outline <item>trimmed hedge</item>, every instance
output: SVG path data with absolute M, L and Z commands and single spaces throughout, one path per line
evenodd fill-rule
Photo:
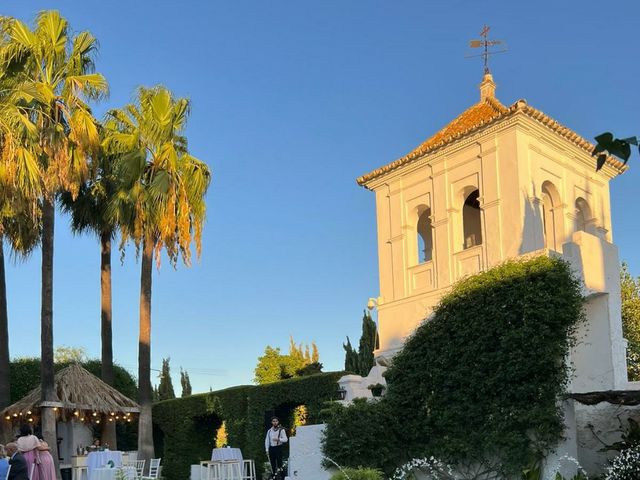
M 216 432 L 220 425 L 225 422 L 229 445 L 241 448 L 244 458 L 255 459 L 257 474 L 261 474 L 261 464 L 267 460 L 264 450 L 264 438 L 270 416 L 274 414 L 281 416 L 285 426 L 289 427 L 293 409 L 300 404 L 307 407 L 309 424 L 319 422 L 321 410 L 326 401 L 334 399 L 337 389 L 337 380 L 343 375 L 341 371 L 296 378 L 259 386 L 240 386 L 212 392 L 159 402 L 153 405 L 153 420 L 162 435 L 156 437 L 156 445 L 163 459 L 163 476 L 169 480 L 180 480 L 188 477 L 190 465 L 209 458 L 214 445 Z
M 529 260 L 509 262 L 459 282 L 442 298 L 431 319 L 423 323 L 407 341 L 385 376 L 388 383 L 387 394 L 378 403 L 359 403 L 347 408 L 334 407 L 327 426 L 324 449 L 326 455 L 343 465 L 383 468 L 389 475 L 397 467 L 413 458 L 433 457 L 459 467 L 478 465 L 505 477 L 540 459 L 562 439 L 564 427 L 560 404 L 569 376 L 569 368 L 564 360 L 572 344 L 576 326 L 583 319 L 581 287 L 564 261 L 547 257 L 537 257 Z M 347 432 L 358 432 L 357 436 L 349 436 Z

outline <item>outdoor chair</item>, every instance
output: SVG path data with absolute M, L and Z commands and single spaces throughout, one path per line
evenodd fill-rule
M 29 480 L 33 479 L 34 475 L 35 465 L 36 467 L 35 463 L 31 465 L 29 476 Z
M 249 460 L 245 459 L 244 461 L 243 459 L 243 471 L 242 480 L 256 480 L 255 464 L 254 460 Z
M 87 466 L 76 466 L 72 468 L 72 480 L 87 480 L 88 478 L 88 470 Z M 32 479 L 32 475 L 28 478 Z
M 146 461 L 144 460 L 135 460 L 134 464 L 133 464 L 136 470 L 137 474 L 137 475 L 140 479 L 143 475 L 145 465 Z
M 10 471 L 11 469 L 11 465 L 9 465 L 7 471 L 6 476 L 4 480 L 8 480 Z
M 157 480 L 159 476 L 159 472 L 161 459 L 157 458 L 158 459 L 152 459 L 150 460 L 149 471 L 149 475 L 147 476 L 140 477 L 144 480 Z

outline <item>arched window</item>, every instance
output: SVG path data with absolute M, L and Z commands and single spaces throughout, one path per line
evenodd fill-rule
M 575 231 L 584 231 L 592 234 L 591 221 L 592 217 L 590 208 L 587 202 L 582 198 L 577 198 L 575 204 Z
M 549 249 L 559 251 L 559 242 L 560 236 L 559 227 L 562 221 L 558 214 L 557 209 L 560 203 L 557 190 L 551 182 L 545 181 L 542 186 L 542 213 L 545 247 Z
M 479 200 L 479 191 L 476 189 L 469 194 L 465 200 L 462 211 L 463 223 L 464 249 L 470 248 L 482 244 L 481 221 L 481 212 Z
M 418 263 L 424 263 L 432 260 L 433 250 L 433 238 L 431 218 L 430 217 L 431 213 L 430 209 L 426 209 L 419 214 L 417 225 Z

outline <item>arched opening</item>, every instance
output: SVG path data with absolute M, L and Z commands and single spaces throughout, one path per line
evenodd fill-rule
M 462 211 L 463 222 L 464 250 L 482 244 L 481 219 L 481 212 L 479 198 L 479 190 L 477 189 L 473 191 L 466 197 Z
M 592 217 L 591 210 L 587 202 L 582 198 L 580 197 L 576 199 L 575 206 L 575 231 L 582 231 L 590 233 L 593 233 L 592 222 Z
M 545 248 L 553 250 L 559 251 L 559 245 L 560 233 L 559 229 L 562 220 L 557 210 L 560 204 L 559 196 L 556 188 L 551 182 L 545 181 L 542 186 L 541 192 L 542 206 L 542 214 Z
M 417 223 L 417 246 L 418 244 L 417 260 L 419 264 L 431 261 L 433 257 L 433 239 L 432 224 L 430 216 L 432 212 L 427 208 L 420 213 Z

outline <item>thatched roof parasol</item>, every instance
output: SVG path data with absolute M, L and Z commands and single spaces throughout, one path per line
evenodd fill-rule
M 57 372 L 54 381 L 54 390 L 59 400 L 55 401 L 41 402 L 41 388 L 37 387 L 22 399 L 6 408 L 2 411 L 1 415 L 14 417 L 30 415 L 39 410 L 41 406 L 56 407 L 62 410 L 63 416 L 65 411 L 87 411 L 110 414 L 117 413 L 132 413 L 139 412 L 139 405 L 110 386 L 78 364 L 73 364 Z

